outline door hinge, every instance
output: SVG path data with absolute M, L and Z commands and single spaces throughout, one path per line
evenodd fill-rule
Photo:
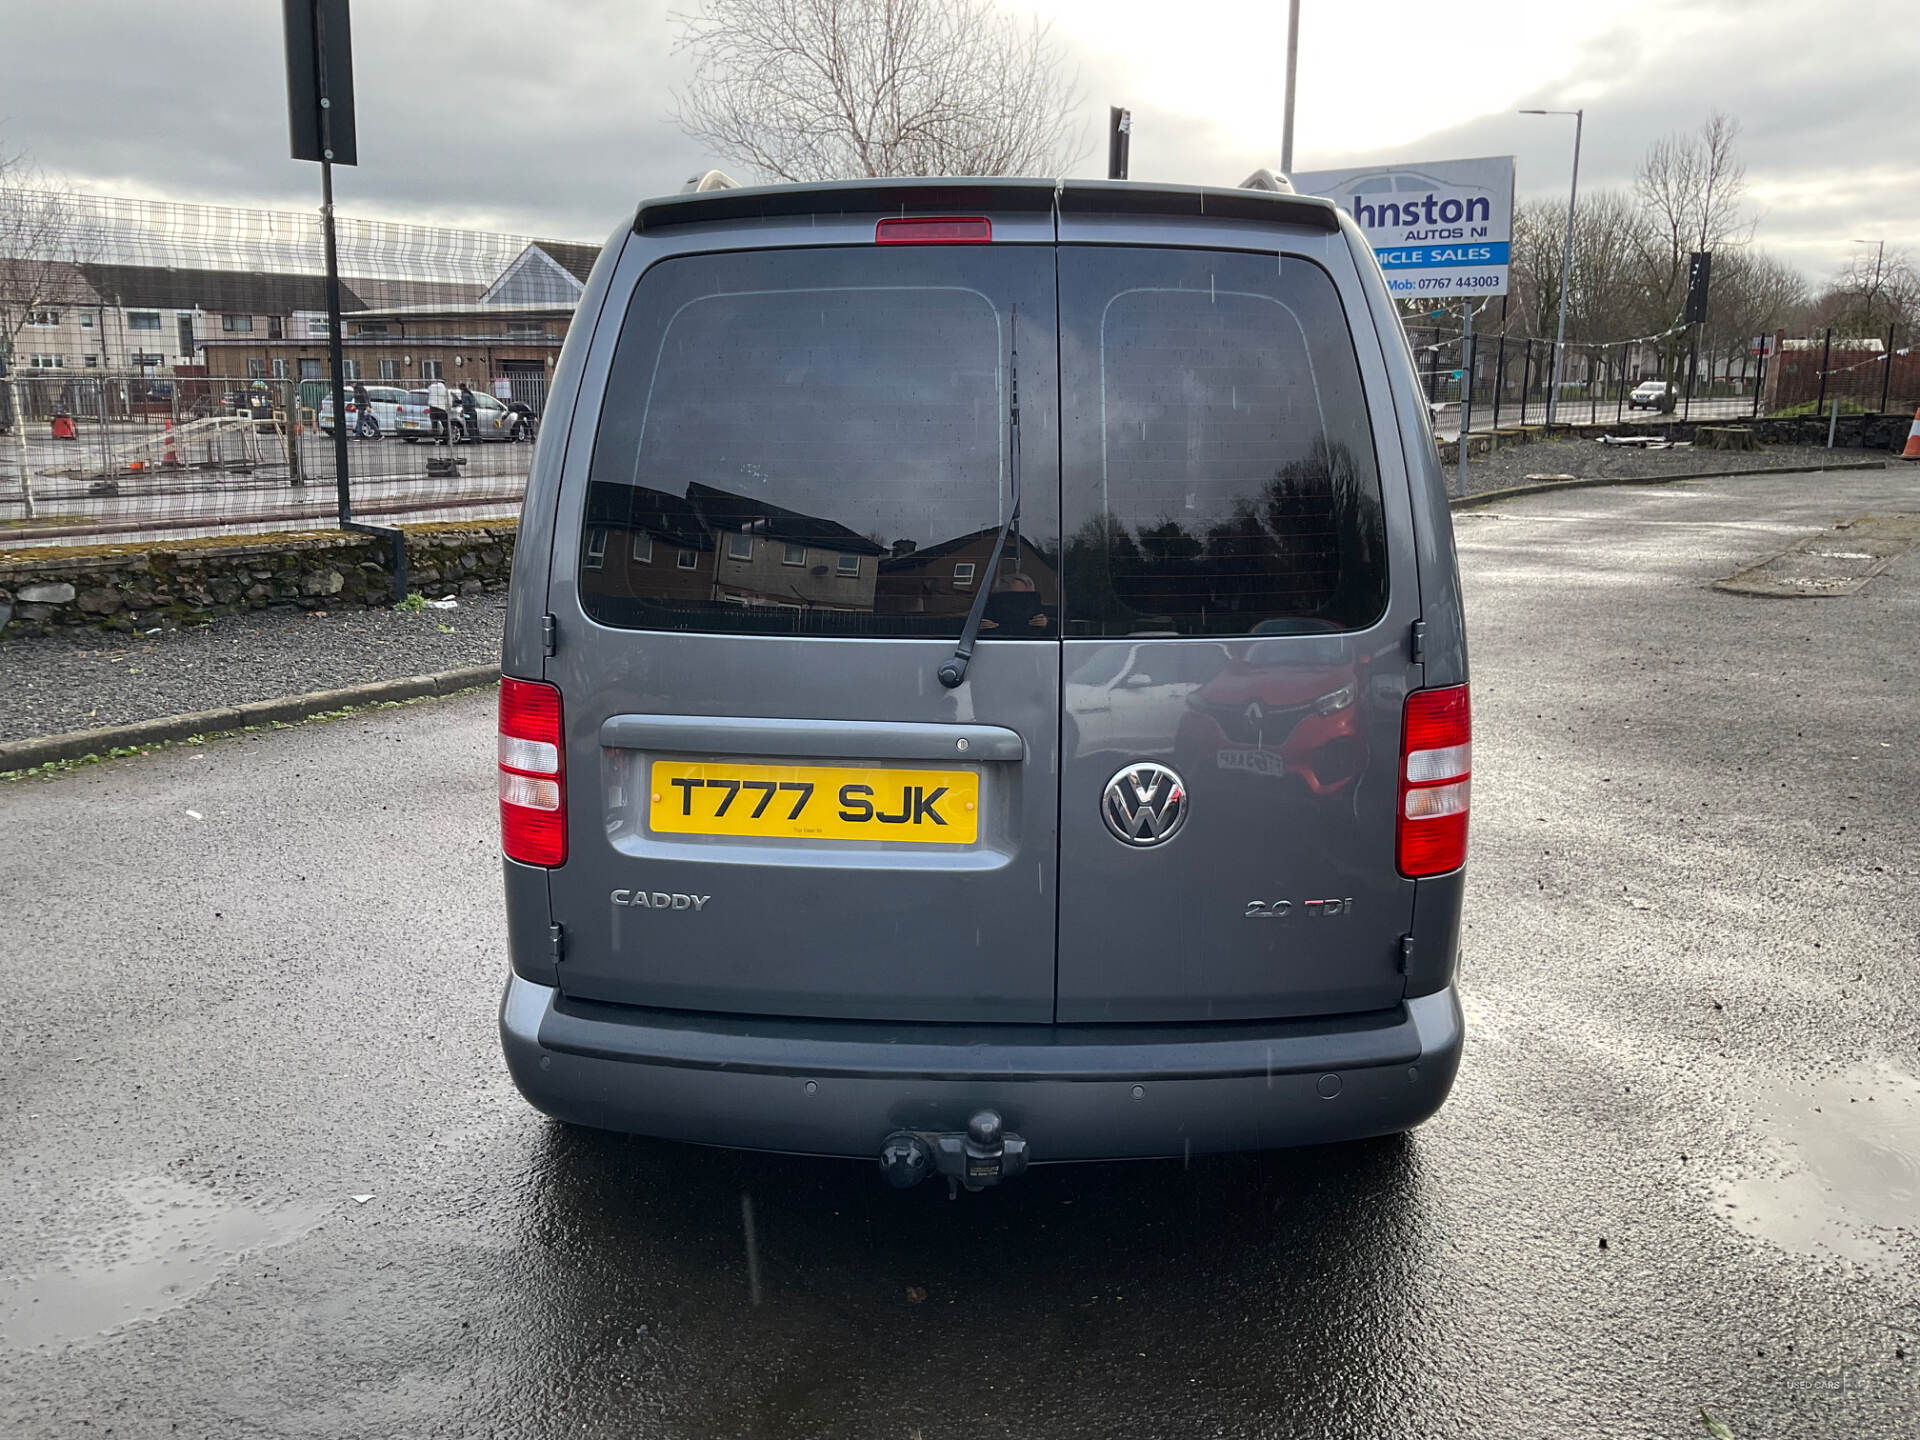
M 1413 936 L 1409 934 L 1404 936 L 1400 939 L 1398 968 L 1401 975 L 1410 974 L 1413 962 L 1415 941 Z
M 557 621 L 555 616 L 549 613 L 542 616 L 542 640 L 544 657 L 554 657 L 557 652 Z
M 1426 660 L 1426 623 L 1422 620 L 1415 620 L 1411 626 L 1411 657 L 1412 663 L 1424 665 Z
M 564 927 L 559 924 L 551 924 L 549 928 L 550 957 L 553 963 L 558 964 L 563 960 L 565 948 L 564 939 Z

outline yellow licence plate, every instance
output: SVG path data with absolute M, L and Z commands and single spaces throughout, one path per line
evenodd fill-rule
M 649 827 L 656 832 L 776 839 L 880 840 L 943 844 L 972 844 L 978 835 L 979 776 L 969 771 L 654 761 L 651 767 Z

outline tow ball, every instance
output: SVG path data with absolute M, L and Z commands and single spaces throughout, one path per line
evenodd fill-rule
M 937 1173 L 947 1178 L 951 1198 L 961 1186 L 974 1193 L 1023 1173 L 1028 1163 L 1028 1144 L 1022 1137 L 1005 1131 L 1000 1114 L 985 1108 L 971 1116 L 965 1133 L 899 1130 L 886 1137 L 878 1158 L 881 1170 L 893 1187 L 906 1189 Z

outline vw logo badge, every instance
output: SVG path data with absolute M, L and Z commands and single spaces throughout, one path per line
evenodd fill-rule
M 1140 762 L 1120 770 L 1106 784 L 1101 803 L 1102 816 L 1110 832 L 1123 843 L 1137 847 L 1155 846 L 1171 839 L 1185 823 L 1188 811 L 1188 796 L 1182 780 L 1172 769 L 1152 762 Z

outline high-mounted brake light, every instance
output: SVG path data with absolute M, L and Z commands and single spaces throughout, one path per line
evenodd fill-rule
M 499 696 L 497 748 L 502 845 L 506 857 L 530 865 L 550 867 L 562 865 L 566 857 L 566 817 L 561 695 L 557 687 L 503 676 Z
M 875 241 L 880 244 L 913 244 L 922 245 L 991 243 L 992 236 L 990 220 L 984 217 L 942 217 L 936 218 L 896 217 L 881 220 L 877 223 Z
M 1471 730 L 1468 686 L 1412 691 L 1405 704 L 1397 835 L 1398 869 L 1408 877 L 1439 875 L 1461 867 L 1466 855 L 1471 767 Z

